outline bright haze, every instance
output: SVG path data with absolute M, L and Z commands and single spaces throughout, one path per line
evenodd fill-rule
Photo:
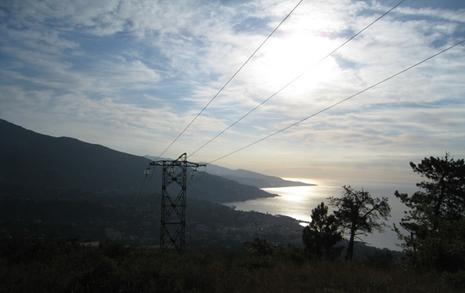
M 158 155 L 202 108 L 298 1 L 62 1 L 5 1 L 0 3 L 0 117 L 38 132 L 58 136 L 69 136 L 139 155 Z M 198 153 L 194 160 L 210 161 L 317 111 L 417 62 L 465 38 L 465 4 L 463 0 L 443 1 L 407 0 L 385 17 L 321 63 L 316 62 L 399 1 L 304 0 L 235 78 L 169 150 L 165 155 L 173 158 L 183 152 L 191 152 L 299 74 L 307 73 L 300 79 Z M 258 171 L 279 176 L 334 179 L 344 183 L 369 181 L 402 182 L 414 180 L 407 162 L 448 152 L 453 156 L 463 157 L 465 152 L 465 50 L 463 44 L 351 100 L 317 116 L 294 128 L 217 162 L 221 165 Z

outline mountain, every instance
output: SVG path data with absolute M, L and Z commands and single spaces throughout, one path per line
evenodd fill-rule
M 240 169 L 235 170 L 211 164 L 206 167 L 206 172 L 213 175 L 217 175 L 237 182 L 243 184 L 258 187 L 258 188 L 273 187 L 299 186 L 314 185 L 302 182 L 292 181 L 286 180 L 279 177 L 267 175 L 251 171 Z
M 160 195 L 115 195 L 111 196 L 91 194 L 81 194 L 67 198 L 49 199 L 41 199 L 18 196 L 0 195 L 0 240 L 11 239 L 77 239 L 81 241 L 102 241 L 111 240 L 134 244 L 153 245 L 158 244 L 160 233 L 160 209 L 161 204 Z M 286 216 L 276 216 L 254 212 L 246 212 L 238 211 L 223 205 L 206 201 L 189 198 L 186 213 L 186 238 L 190 247 L 237 247 L 259 235 L 266 238 L 274 243 L 301 245 L 301 232 L 302 228 L 296 220 Z
M 121 152 L 99 145 L 87 143 L 73 138 L 63 137 L 54 137 L 34 132 L 0 119 L 0 184 L 0 193 L 23 193 L 52 197 L 89 192 L 108 195 L 117 194 L 139 193 L 143 179 L 143 171 L 151 161 L 146 158 Z M 188 197 L 216 202 L 226 202 L 273 196 L 255 187 L 241 184 L 231 180 L 210 174 L 199 172 L 189 183 Z M 161 184 L 160 169 L 156 168 L 153 176 L 145 183 L 143 191 L 147 193 L 159 192 Z
M 158 243 L 160 214 L 160 169 L 155 169 L 154 175 L 145 180 L 142 191 L 143 171 L 149 164 L 149 159 L 116 151 L 106 147 L 88 143 L 72 138 L 42 135 L 0 119 L 0 205 L 0 239 L 78 239 L 82 241 L 102 241 L 111 240 L 152 245 Z M 199 171 L 194 177 L 190 172 L 188 184 L 187 235 L 189 244 L 198 247 L 217 245 L 221 247 L 237 247 L 259 234 L 277 243 L 300 243 L 301 228 L 295 219 L 252 212 L 237 211 L 219 203 L 263 197 L 274 196 L 255 187 L 241 184 L 225 178 Z
M 292 186 L 311 186 L 316 185 L 302 182 L 285 180 L 279 177 L 267 175 L 256 172 L 246 170 L 242 169 L 236 169 L 236 170 L 212 164 L 208 164 L 204 171 L 209 174 L 214 175 L 220 176 L 227 179 L 232 180 L 241 184 L 252 186 L 259 188 L 281 187 Z M 144 157 L 154 160 L 160 159 L 153 156 L 148 155 Z
M 67 240 L 89 242 L 111 240 L 130 244 L 157 245 L 160 234 L 160 195 L 152 191 L 160 189 L 160 180 L 149 180 L 145 192 L 139 193 L 142 172 L 151 160 L 110 149 L 106 147 L 64 137 L 53 137 L 36 133 L 0 119 L 0 218 L 0 242 L 11 241 L 23 241 L 27 243 L 37 240 Z M 200 173 L 189 180 L 189 186 L 186 231 L 187 242 L 190 247 L 210 248 L 239 248 L 246 242 L 258 237 L 284 247 L 288 245 L 301 246 L 302 228 L 294 218 L 251 212 L 238 211 L 218 203 L 271 195 L 255 187 L 240 184 L 234 181 L 206 173 Z M 154 173 L 153 178 L 160 178 L 159 170 Z

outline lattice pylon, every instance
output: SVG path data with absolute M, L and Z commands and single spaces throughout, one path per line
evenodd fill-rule
M 205 165 L 189 162 L 187 160 L 187 156 L 185 153 L 175 160 L 165 160 L 150 162 L 153 166 L 157 165 L 162 167 L 162 186 L 161 209 L 160 236 L 160 247 L 165 248 L 174 248 L 181 251 L 185 246 L 186 216 L 187 172 L 187 168 L 192 167 L 196 168 Z

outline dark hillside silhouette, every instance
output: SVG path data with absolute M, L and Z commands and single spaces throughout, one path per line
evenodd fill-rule
M 117 194 L 138 193 L 143 177 L 143 171 L 148 165 L 149 159 L 117 151 L 100 145 L 92 144 L 68 137 L 55 137 L 39 134 L 8 122 L 0 119 L 0 134 L 2 138 L 0 142 L 0 192 L 29 193 L 34 192 L 35 196 L 46 194 L 53 197 L 69 191 L 78 192 L 93 192 L 105 194 Z M 191 181 L 188 196 L 194 198 L 218 202 L 238 201 L 254 198 L 272 196 L 255 187 L 245 185 L 214 175 L 198 172 Z M 157 168 L 155 173 L 144 186 L 144 192 L 160 192 L 160 172 Z
M 0 145 L 0 180 L 2 189 L 17 190 L 72 190 L 102 192 L 132 192 L 136 191 L 141 180 L 142 170 L 146 167 L 148 160 L 135 156 L 112 150 L 104 146 L 87 143 L 69 137 L 54 137 L 38 134 L 0 119 L 0 132 L 2 139 Z

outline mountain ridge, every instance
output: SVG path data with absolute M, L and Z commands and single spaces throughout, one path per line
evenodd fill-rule
M 205 172 L 212 175 L 220 176 L 227 179 L 232 180 L 241 184 L 252 186 L 259 188 L 273 188 L 277 187 L 300 186 L 316 186 L 316 184 L 306 183 L 304 182 L 287 180 L 276 176 L 268 175 L 253 171 L 242 169 L 233 169 L 213 164 L 208 164 L 205 168 Z M 151 160 L 156 160 L 167 159 L 165 158 L 161 158 L 149 155 L 145 155 L 145 157 Z
M 70 137 L 55 137 L 38 133 L 4 120 L 0 119 L 0 135 L 4 138 L 0 142 L 0 192 L 27 192 L 32 191 L 36 193 L 53 194 L 66 191 L 81 192 L 94 192 L 110 194 L 138 193 L 141 189 L 141 181 L 143 181 L 143 171 L 150 162 L 147 158 L 126 153 L 112 149 L 102 145 L 89 143 Z M 255 187 L 241 184 L 219 176 L 199 172 L 189 183 L 189 189 L 188 196 L 195 198 L 219 203 L 244 200 L 274 196 Z M 161 190 L 160 170 L 155 168 L 154 175 L 142 191 L 146 193 Z
M 316 185 L 303 182 L 293 181 L 283 179 L 279 177 L 275 176 L 268 175 L 253 171 L 242 169 L 231 169 L 224 167 L 216 165 L 208 165 L 206 172 L 215 175 L 221 176 L 246 185 L 254 186 L 260 188 L 272 188 L 276 187 L 299 186 L 312 186 Z

